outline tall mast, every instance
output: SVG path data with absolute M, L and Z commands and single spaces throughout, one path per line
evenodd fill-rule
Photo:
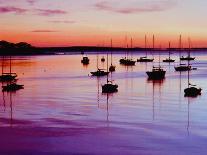
M 111 67 L 112 65 L 112 58 L 113 60 L 112 55 L 112 51 L 113 43 L 111 38 Z
M 2 56 L 2 76 L 4 72 L 4 56 Z
M 180 34 L 179 43 L 179 58 L 181 58 L 181 53 L 182 45 L 182 36 Z M 180 66 L 181 64 L 181 59 L 180 60 Z
M 147 58 L 147 36 L 145 34 L 145 52 Z
M 126 46 L 124 47 L 127 47 L 127 51 L 125 53 L 125 59 L 128 55 L 128 46 L 127 42 L 128 38 L 127 40 L 127 34 L 125 37 L 125 42 Z
M 188 72 L 188 89 L 190 85 L 190 78 L 189 80 L 190 76 L 189 74 L 190 70 L 189 69 Z M 190 43 L 190 38 L 188 38 L 189 49 L 188 50 L 190 53 L 190 46 L 191 48 Z M 189 68 L 189 63 L 190 61 L 188 59 L 188 66 Z
M 155 37 L 153 33 L 153 52 L 154 54 L 155 46 Z
M 127 45 L 127 60 L 128 58 L 128 43 Z
M 188 57 L 190 58 L 191 45 L 191 40 L 192 39 L 188 38 L 189 47 L 188 52 Z
M 169 59 L 170 61 L 170 57 L 171 47 L 171 42 L 169 42 Z
M 10 76 L 11 74 L 11 55 L 10 57 Z
M 155 38 L 153 33 L 153 51 L 155 47 Z
M 160 56 L 161 48 L 162 48 L 160 44 L 159 55 L 159 67 L 161 67 L 160 64 Z
M 131 37 L 131 51 L 133 47 L 133 39 Z M 131 60 L 132 58 L 132 50 L 131 52 Z
M 108 71 L 108 51 L 107 53 L 107 73 Z M 107 76 L 107 84 L 109 82 L 108 77 L 108 73 Z
M 97 53 L 97 71 L 98 69 L 98 63 L 99 55 L 97 51 Z

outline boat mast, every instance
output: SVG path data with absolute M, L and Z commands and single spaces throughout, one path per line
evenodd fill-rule
M 112 65 L 112 58 L 113 60 L 112 56 L 112 52 L 113 42 L 111 38 L 111 67 Z
M 11 55 L 10 57 L 10 76 L 11 74 Z
M 160 64 L 160 53 L 162 48 L 160 44 L 159 55 L 159 69 L 161 67 Z
M 170 57 L 171 47 L 171 42 L 169 42 L 169 59 L 170 61 Z
M 179 41 L 179 52 L 180 64 L 181 66 L 181 55 L 182 43 L 182 36 L 180 34 Z
M 4 56 L 2 56 L 2 76 L 4 72 Z
M 126 43 L 125 47 L 127 47 L 127 51 L 125 53 L 125 58 L 127 58 L 128 54 L 128 46 L 127 42 L 128 38 L 127 40 L 127 34 L 125 37 L 125 45 Z
M 131 51 L 133 47 L 133 39 L 131 37 Z M 132 50 L 131 52 L 131 60 L 132 58 Z
M 145 52 L 147 58 L 147 36 L 145 34 Z
M 189 74 L 190 70 L 189 69 L 188 72 L 188 89 L 190 86 L 190 78 L 189 80 L 190 76 Z M 189 46 L 188 49 L 189 47 L 188 51 L 190 52 L 190 47 L 191 49 L 190 42 L 190 38 L 188 38 L 188 42 Z M 189 68 L 189 63 L 190 61 L 188 59 L 188 66 Z
M 99 54 L 97 50 L 97 60 L 96 64 L 97 66 L 97 70 L 100 69 L 98 68 L 99 64 L 98 59 L 99 61 Z
M 108 69 L 109 71 L 108 66 L 108 51 L 107 54 L 107 73 L 109 72 Z M 107 75 L 107 85 L 109 81 L 108 78 L 108 73 Z
M 155 46 L 155 37 L 153 33 L 153 52 L 154 54 Z
M 190 58 L 191 45 L 191 41 L 189 37 L 188 39 L 189 46 L 188 53 L 188 58 Z

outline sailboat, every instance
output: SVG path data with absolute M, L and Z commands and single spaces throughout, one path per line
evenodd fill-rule
M 179 50 L 180 64 L 178 66 L 174 67 L 176 71 L 187 71 L 192 70 L 192 69 L 191 65 L 182 64 L 181 61 L 181 56 L 182 42 L 182 37 L 180 34 L 179 45 Z
M 105 62 L 105 60 L 104 55 L 101 59 L 101 62 Z
M 190 74 L 188 69 L 188 88 L 184 89 L 185 97 L 198 97 L 196 96 L 201 95 L 202 88 L 201 90 L 201 88 L 197 88 L 196 85 L 191 84 L 190 81 Z M 190 49 L 190 38 L 189 40 L 189 51 Z M 188 64 L 189 66 L 189 62 L 188 60 Z
M 136 62 L 137 61 L 135 61 L 131 58 L 132 59 L 128 58 L 128 43 L 127 45 L 127 50 L 125 58 L 120 59 L 120 64 L 127 66 L 134 66 Z M 127 42 L 127 39 L 126 40 Z
M 113 62 L 112 59 L 113 61 L 112 51 L 113 43 L 111 38 L 111 63 L 111 64 L 109 68 L 109 69 L 110 72 L 114 72 L 116 67 L 116 65 L 115 67 L 112 63 Z
M 16 80 L 14 79 L 18 76 L 17 75 L 16 73 L 11 73 L 11 55 L 10 58 L 10 72 L 8 73 L 4 73 L 4 56 L 2 56 L 2 75 L 0 75 L 0 81 L 2 82 L 6 82 Z
M 113 84 L 113 80 L 111 78 L 111 81 L 109 81 L 108 74 L 107 75 L 107 83 L 103 85 L 102 86 L 102 93 L 114 93 L 118 91 L 118 85 L 117 84 Z M 108 71 L 108 52 L 107 54 L 107 73 Z
M 152 71 L 147 71 L 146 74 L 148 75 L 148 79 L 151 80 L 161 80 L 165 78 L 166 71 L 160 66 L 160 52 L 159 54 L 159 66 L 158 67 L 154 67 L 153 65 Z M 153 49 L 154 51 L 154 46 L 155 38 L 153 34 L 153 36 Z
M 138 60 L 137 58 L 137 62 L 152 62 L 155 60 L 153 59 L 147 58 L 147 37 L 145 34 L 145 48 L 146 56 L 142 57 L 141 56 Z
M 176 61 L 173 59 L 171 59 L 171 43 L 169 41 L 169 50 L 168 48 L 169 52 L 169 57 L 162 61 L 165 62 L 169 62 L 167 63 L 174 62 Z
M 14 81 L 10 80 L 9 83 L 6 84 L 8 85 L 2 86 L 2 91 L 13 92 L 11 91 L 16 91 L 22 89 L 24 89 L 24 85 L 20 85 L 15 82 L 17 81 L 12 80 Z M 11 72 L 8 74 L 12 76 L 11 65 L 11 55 L 10 58 L 10 71 Z
M 188 61 L 195 60 L 195 57 L 191 57 L 190 53 L 190 49 L 188 49 L 188 56 L 184 57 L 183 55 L 180 59 L 180 60 L 184 60 Z M 188 46 L 191 46 L 191 42 L 189 43 L 190 45 Z
M 87 56 L 83 56 L 83 57 L 81 61 L 82 64 L 87 65 L 88 65 L 90 61 L 88 57 Z M 84 52 L 83 53 L 84 55 Z
M 97 71 L 93 72 L 89 72 L 93 75 L 91 76 L 98 76 L 96 77 L 105 76 L 109 74 L 108 70 L 106 73 L 104 70 L 105 69 L 99 69 L 98 64 L 99 57 L 97 53 Z

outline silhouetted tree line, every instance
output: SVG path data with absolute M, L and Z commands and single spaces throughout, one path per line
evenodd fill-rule
M 2 40 L 1 42 L 0 40 L 0 55 L 32 55 L 41 54 L 44 52 L 40 52 L 37 48 L 34 47 L 30 44 L 25 42 L 13 43 L 6 41 Z

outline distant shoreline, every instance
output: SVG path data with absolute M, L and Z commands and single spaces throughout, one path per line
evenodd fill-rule
M 159 51 L 164 52 L 168 52 L 169 50 L 169 49 L 156 49 L 132 48 L 116 48 L 98 47 L 54 47 L 48 48 L 36 48 L 30 49 L 14 50 L 0 49 L 0 56 L 10 56 L 8 55 L 17 56 L 23 56 L 42 55 L 55 55 L 74 54 L 101 53 L 106 53 L 112 51 L 118 53 L 126 53 L 126 51 L 129 51 L 131 53 L 141 53 L 145 52 L 145 50 L 149 51 L 151 53 L 156 53 Z M 207 48 L 192 48 L 191 51 L 191 53 L 198 52 L 202 52 L 206 53 L 207 52 Z M 176 48 L 171 48 L 170 50 L 174 53 L 178 53 L 180 50 Z M 189 50 L 187 49 L 182 49 L 182 53 L 186 52 Z
M 81 46 L 61 47 L 35 47 L 29 44 L 24 42 L 16 43 L 12 43 L 5 41 L 0 41 L 0 54 L 1 56 L 6 55 L 18 55 L 22 56 L 29 55 L 52 55 L 71 54 L 69 53 L 78 54 L 91 53 L 98 52 L 107 53 L 105 52 L 115 51 L 121 53 L 126 53 L 124 52 L 129 51 L 132 53 L 144 52 L 146 50 L 152 53 L 157 51 L 161 51 L 165 52 L 170 50 L 168 48 L 163 49 L 155 48 L 156 49 L 148 48 L 147 49 L 138 47 L 133 48 L 109 47 L 86 46 Z M 196 51 L 205 52 L 207 51 L 207 48 L 193 48 L 191 49 L 192 53 Z M 177 52 L 181 50 L 178 48 L 172 48 L 171 47 L 170 51 Z M 184 48 L 183 47 L 182 52 L 188 51 L 190 49 Z

